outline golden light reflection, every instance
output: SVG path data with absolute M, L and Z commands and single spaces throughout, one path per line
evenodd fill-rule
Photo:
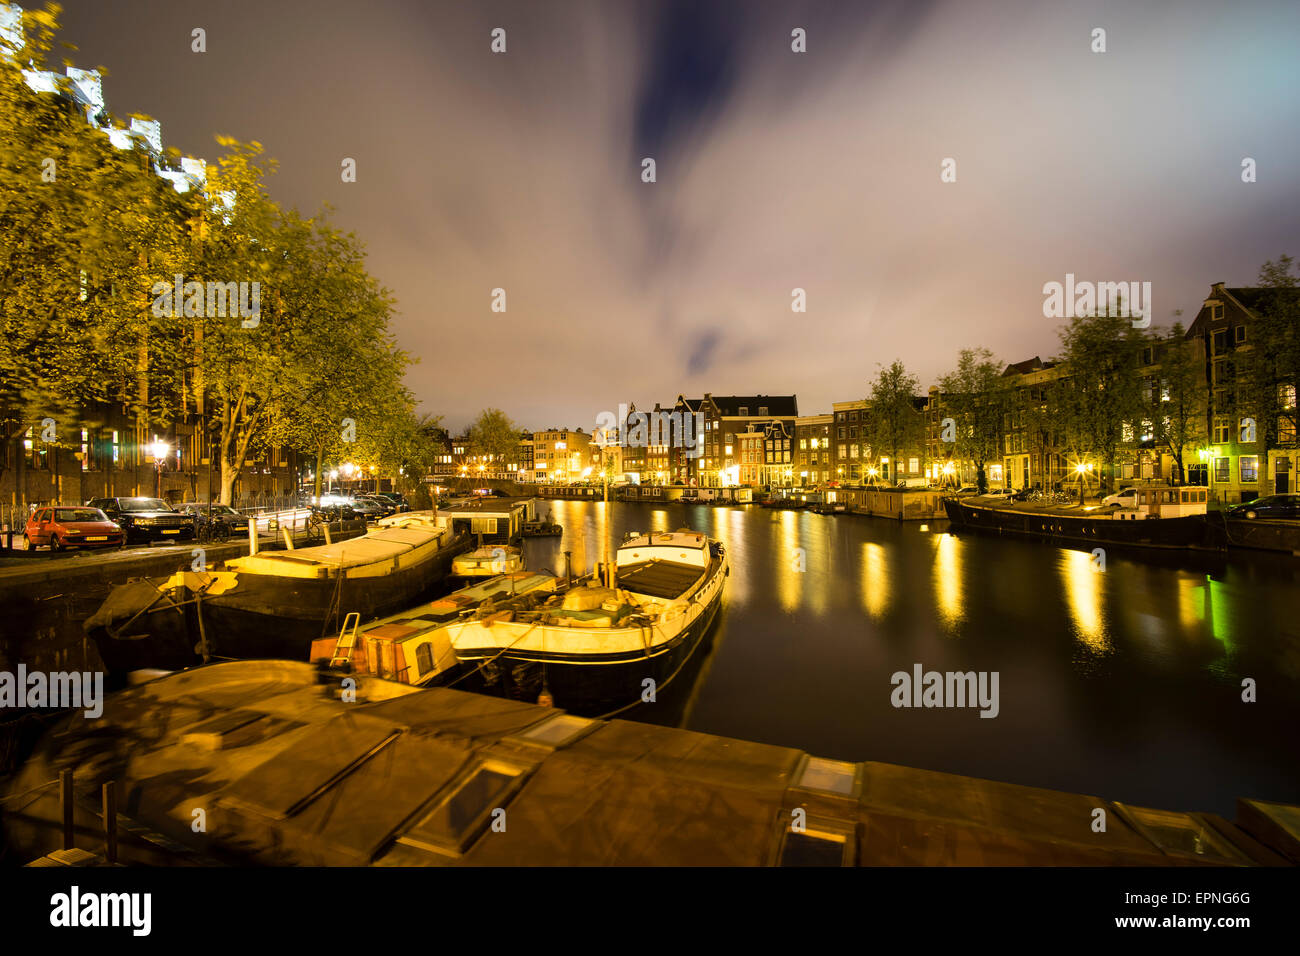
M 778 599 L 782 607 L 789 613 L 793 613 L 799 604 L 804 576 L 807 572 L 807 553 L 801 549 L 797 532 L 797 513 L 790 510 L 782 510 L 776 526 L 777 544 L 777 557 L 776 566 Z
M 1102 611 L 1102 578 L 1105 572 L 1100 571 L 1091 553 L 1066 549 L 1062 553 L 1061 568 L 1064 579 L 1068 606 L 1078 637 L 1085 647 L 1095 652 L 1107 652 L 1111 649 Z
M 732 570 L 727 586 L 725 597 L 728 603 L 742 604 L 747 602 L 749 577 L 745 570 L 746 551 L 744 544 L 745 513 L 742 509 L 731 507 L 716 507 L 711 510 L 711 535 L 722 542 L 727 550 Z
M 949 627 L 955 627 L 962 619 L 964 612 L 962 593 L 962 550 L 964 546 L 959 538 L 951 534 L 936 535 L 937 548 L 933 583 L 939 614 Z
M 1198 633 L 1204 623 L 1207 598 L 1207 590 L 1203 581 L 1184 576 L 1178 580 L 1178 597 L 1180 622 L 1186 634 L 1191 635 Z
M 879 544 L 872 542 L 864 542 L 862 548 L 860 581 L 862 605 L 867 614 L 874 618 L 880 618 L 888 608 L 889 588 L 889 571 L 885 549 Z

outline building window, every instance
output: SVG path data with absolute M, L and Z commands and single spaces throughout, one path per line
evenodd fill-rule
M 1246 326 L 1240 325 L 1235 327 L 1235 342 L 1239 344 L 1246 342 L 1247 336 Z
M 1241 483 L 1252 483 L 1258 480 L 1258 456 L 1242 456 L 1239 460 L 1240 476 Z
M 747 406 L 740 406 L 738 410 L 739 412 L 739 417 L 747 417 L 749 413 L 749 410 Z
M 1221 330 L 1213 333 L 1213 350 L 1214 354 L 1221 354 L 1227 350 L 1227 334 L 1226 330 Z
M 1230 459 L 1226 457 L 1215 458 L 1215 471 L 1214 480 L 1217 482 L 1226 482 L 1230 481 Z
M 1214 425 L 1213 432 L 1213 440 L 1215 444 L 1223 444 L 1229 442 L 1230 425 L 1224 420 L 1217 420 Z
M 764 406 L 760 406 L 758 411 L 759 417 L 764 417 L 769 414 L 768 407 Z
M 1213 304 L 1211 307 L 1211 314 L 1212 320 L 1219 320 L 1223 318 L 1223 304 Z

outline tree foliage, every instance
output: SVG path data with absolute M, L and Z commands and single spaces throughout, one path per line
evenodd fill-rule
M 988 349 L 982 348 L 961 350 L 956 369 L 943 377 L 940 382 L 943 408 L 954 421 L 954 439 L 951 446 L 953 458 L 973 462 L 976 468 L 978 488 L 982 493 L 987 487 L 986 464 L 1000 458 L 1003 430 L 1003 417 L 1009 407 L 1010 394 L 1002 374 L 1003 366 Z
M 881 368 L 876 380 L 871 387 L 868 433 L 877 458 L 885 451 L 889 451 L 890 475 L 897 476 L 900 449 L 911 449 L 920 443 L 924 428 L 924 421 L 916 407 L 915 398 L 920 386 L 917 378 L 906 370 L 902 362 L 896 359 L 890 366 Z
M 368 460 L 387 470 L 422 457 L 414 403 L 402 380 L 410 358 L 397 347 L 388 329 L 393 299 L 366 271 L 362 243 L 330 225 L 324 212 L 310 219 L 282 208 L 267 194 L 266 179 L 275 169 L 258 144 L 217 137 L 224 154 L 207 169 L 203 188 L 180 193 L 156 172 L 175 163 L 178 153 L 158 155 L 149 148 L 118 149 L 84 114 L 64 76 L 61 94 L 32 91 L 21 70 L 42 70 L 57 28 L 57 8 L 25 15 L 26 43 L 17 57 L 0 57 L 0 418 L 20 431 L 45 418 L 82 426 L 115 407 L 147 431 L 181 420 L 196 420 L 210 435 L 224 503 L 247 461 L 275 443 L 298 449 L 322 464 L 363 448 Z M 252 315 L 241 314 L 234 300 L 215 308 L 213 288 L 245 283 Z M 161 305 L 157 291 L 178 281 L 186 293 Z M 109 116 L 92 119 L 122 127 Z M 349 437 L 364 444 L 347 449 Z

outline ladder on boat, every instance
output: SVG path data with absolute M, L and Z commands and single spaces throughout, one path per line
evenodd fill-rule
M 358 612 L 349 612 L 346 616 L 336 644 L 335 650 L 329 666 L 333 668 L 351 662 L 358 632 L 360 616 Z

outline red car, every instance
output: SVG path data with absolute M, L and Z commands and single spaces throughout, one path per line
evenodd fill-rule
M 24 531 L 22 546 L 24 550 L 33 551 L 39 546 L 48 545 L 51 551 L 79 548 L 116 547 L 123 545 L 124 537 L 122 529 L 97 508 L 81 507 L 50 507 L 37 509 L 29 519 Z

